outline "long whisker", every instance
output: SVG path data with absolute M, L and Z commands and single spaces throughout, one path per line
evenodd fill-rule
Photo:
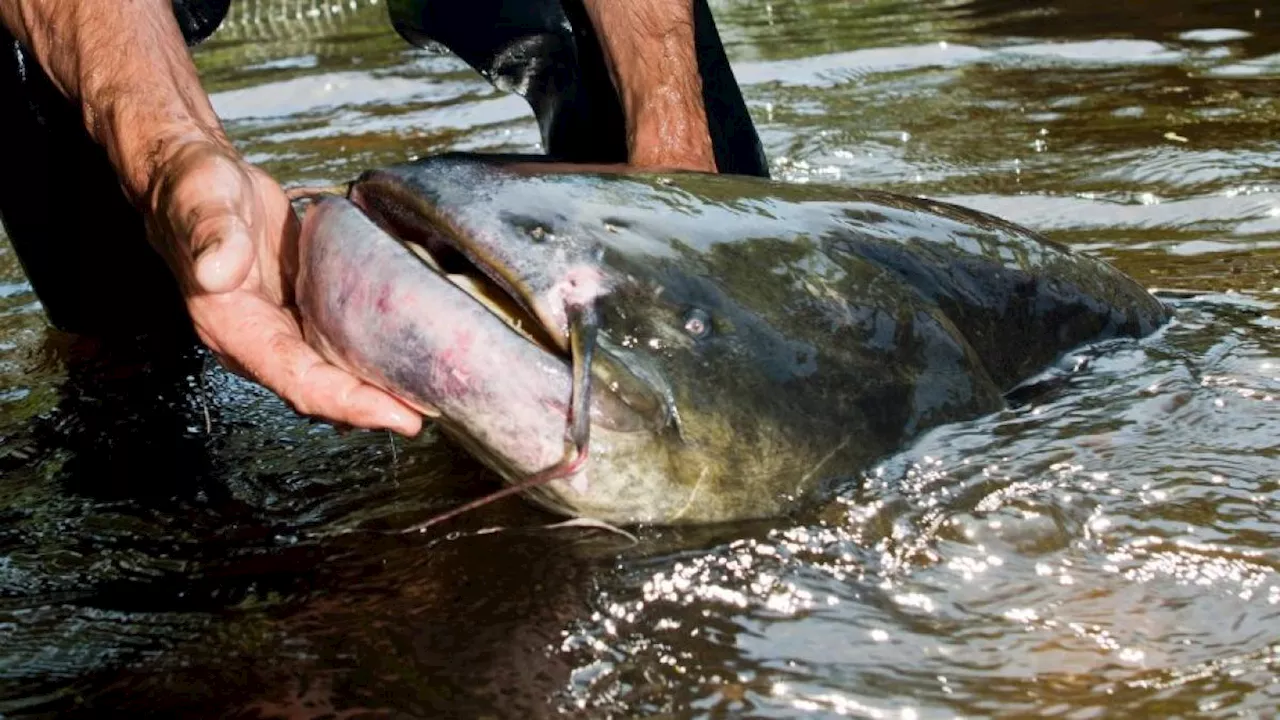
M 536 474 L 520 482 L 437 515 L 423 522 L 402 530 L 404 534 L 423 531 L 432 526 L 511 495 L 520 493 L 554 480 L 570 476 L 579 470 L 587 458 L 587 447 L 580 447 L 574 457 L 565 460 L 545 471 Z
M 573 305 L 568 308 L 570 345 L 573 369 L 573 381 L 567 438 L 572 449 L 566 459 L 546 470 L 500 490 L 452 509 L 405 529 L 403 533 L 419 532 L 464 513 L 512 495 L 520 493 L 554 480 L 575 476 L 589 456 L 590 427 L 591 364 L 598 334 L 598 318 L 594 305 Z
M 589 446 L 590 434 L 590 412 L 592 363 L 598 332 L 598 317 L 594 304 L 572 305 L 568 309 L 569 331 L 573 371 L 573 383 L 570 412 L 569 440 L 574 447 L 583 452 Z

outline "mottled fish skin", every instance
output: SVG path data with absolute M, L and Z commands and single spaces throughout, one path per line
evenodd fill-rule
M 501 455 L 490 458 L 523 472 L 556 463 L 565 450 L 556 440 L 557 427 L 562 438 L 570 378 L 567 365 L 510 330 L 504 322 L 453 283 L 423 264 L 403 245 L 381 231 L 348 200 L 330 195 L 309 208 L 304 218 L 298 287 L 304 289 L 298 299 L 308 341 L 331 361 L 395 393 L 483 447 L 502 447 Z M 593 411 L 599 421 L 614 417 L 610 395 L 600 394 Z
M 540 157 L 448 154 L 367 172 L 355 183 L 343 211 L 364 223 L 340 228 L 323 207 L 312 209 L 303 230 L 304 275 L 297 288 L 310 338 L 320 338 L 327 353 L 416 401 L 440 408 L 442 427 L 511 482 L 540 471 L 562 458 L 570 382 L 561 321 L 563 280 L 571 274 L 593 270 L 601 319 L 586 491 L 577 493 L 568 478 L 530 492 L 531 499 L 557 512 L 623 525 L 705 523 L 777 516 L 902 449 L 925 430 L 1000 410 L 1006 392 L 1072 350 L 1107 339 L 1145 337 L 1169 319 L 1169 310 L 1135 281 L 1107 264 L 995 217 L 953 205 L 887 193 L 741 177 L 553 164 Z M 547 326 L 549 349 L 524 339 L 464 293 L 443 303 L 447 282 L 398 245 L 390 235 L 443 245 L 466 257 Z M 374 297 L 383 292 L 423 295 L 390 303 L 377 327 L 368 302 L 354 309 L 350 296 Z M 492 393 L 459 396 L 433 380 L 458 370 Z M 485 352 L 460 354 L 458 344 L 422 340 L 466 326 Z M 362 255 L 372 243 L 399 249 L 384 256 Z M 407 367 L 403 349 L 416 348 Z

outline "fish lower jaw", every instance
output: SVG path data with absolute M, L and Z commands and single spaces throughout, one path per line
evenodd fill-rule
M 646 441 L 631 433 L 601 432 L 592 428 L 600 452 L 590 452 L 580 468 L 572 474 L 529 487 L 519 494 L 527 501 L 554 514 L 569 518 L 583 518 L 618 525 L 661 523 L 669 511 L 670 484 L 660 472 L 654 472 L 658 463 L 627 463 L 620 472 L 617 459 L 608 450 L 620 441 L 627 444 Z M 553 459 L 537 470 L 527 470 L 485 445 L 481 440 L 469 434 L 446 417 L 435 421 L 443 434 L 500 477 L 506 486 L 518 485 L 538 473 L 552 470 L 558 462 L 569 461 L 570 450 L 566 447 L 565 457 Z M 618 482 L 625 477 L 630 480 Z
M 441 411 L 433 405 L 392 387 L 388 383 L 377 381 L 383 376 L 377 369 L 358 366 L 349 360 L 346 354 L 337 351 L 324 333 L 318 332 L 304 319 L 302 326 L 306 342 L 326 361 L 353 376 L 364 379 L 368 383 L 392 395 L 406 405 L 425 417 L 435 419 L 441 417 Z
M 681 486 L 659 468 L 660 462 L 616 462 L 606 457 L 588 461 L 582 472 L 586 480 L 585 490 L 575 486 L 571 479 L 558 479 L 529 489 L 524 495 L 530 502 L 558 515 L 599 521 L 620 527 L 634 527 L 638 525 L 677 525 L 705 521 L 703 513 L 708 507 L 700 506 L 697 488 Z

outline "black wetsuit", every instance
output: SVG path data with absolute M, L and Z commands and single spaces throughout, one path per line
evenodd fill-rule
M 51 324 L 62 331 L 105 336 L 127 336 L 191 331 L 172 273 L 146 241 L 141 215 L 126 199 L 105 152 L 86 132 L 78 106 L 64 99 L 32 57 L 9 33 L 0 28 L 4 51 L 0 64 L 0 149 L 8 167 L 0 179 L 0 219 Z M 572 162 L 623 162 L 626 158 L 624 119 L 598 44 L 579 0 L 389 0 L 391 24 L 407 41 L 421 46 L 434 40 L 450 49 L 499 88 L 523 95 L 534 109 L 548 155 Z M 695 0 L 695 32 L 706 107 L 719 172 L 768 176 L 767 162 L 726 57 L 705 0 Z M 209 38 L 225 17 L 230 0 L 173 0 L 174 12 L 189 47 Z

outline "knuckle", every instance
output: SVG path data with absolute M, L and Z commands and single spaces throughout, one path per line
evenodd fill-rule
M 284 334 L 278 332 L 271 335 L 266 344 L 265 350 L 271 357 L 279 359 L 288 357 L 290 353 L 291 338 Z M 300 374 L 300 378 L 305 375 L 305 368 Z
M 309 399 L 304 396 L 286 397 L 285 398 L 295 412 L 300 415 L 310 417 L 314 417 L 319 414 L 317 409 Z

